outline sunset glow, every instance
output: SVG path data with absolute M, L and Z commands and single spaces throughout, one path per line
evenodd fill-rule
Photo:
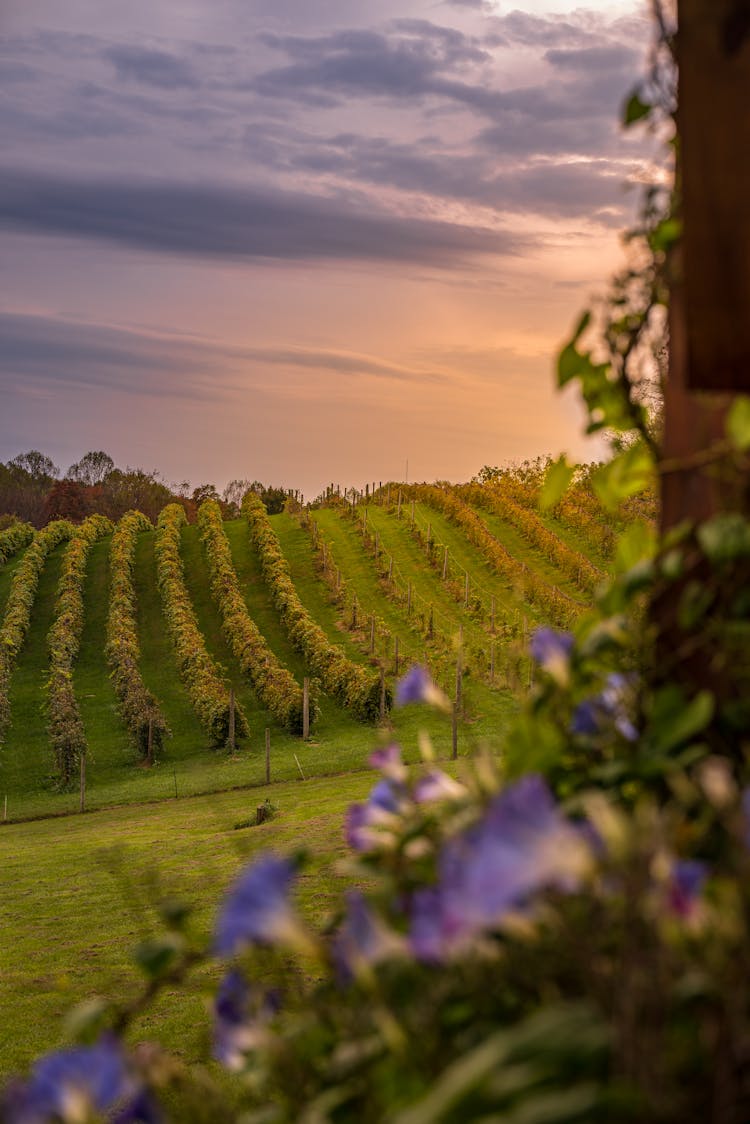
M 43 449 L 64 469 L 89 448 L 106 448 L 118 463 L 160 470 L 167 480 L 223 483 L 238 476 L 277 482 L 314 494 L 330 481 L 343 484 L 402 477 L 408 459 L 411 479 L 467 479 L 483 466 L 563 450 L 589 458 L 601 447 L 584 442 L 576 403 L 552 392 L 553 355 L 584 301 L 600 289 L 621 255 L 618 236 L 632 214 L 634 195 L 625 185 L 639 176 L 648 153 L 614 128 L 622 99 L 637 79 L 648 38 L 642 4 L 463 0 L 318 4 L 191 0 L 142 1 L 114 8 L 83 0 L 61 8 L 50 0 L 9 0 L 3 11 L 3 175 L 0 188 L 2 255 L 0 461 L 31 447 Z

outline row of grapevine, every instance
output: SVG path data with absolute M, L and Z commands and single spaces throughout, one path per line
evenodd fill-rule
M 157 567 L 157 579 L 162 598 L 166 622 L 176 651 L 179 671 L 201 724 L 216 744 L 226 744 L 230 733 L 231 709 L 228 690 L 221 678 L 217 666 L 207 651 L 185 584 L 184 571 L 180 550 L 181 528 L 187 521 L 184 509 L 180 504 L 173 503 L 166 506 L 159 515 L 155 548 Z M 235 734 L 237 738 L 247 736 L 249 732 L 247 721 L 238 703 L 235 707 Z
M 96 541 L 112 531 L 112 523 L 104 516 L 96 514 L 87 518 L 72 534 L 65 552 L 55 605 L 54 618 L 48 637 L 50 672 L 47 688 L 47 708 L 48 730 L 55 760 L 60 787 L 67 787 L 72 779 L 75 767 L 87 748 L 83 724 L 73 686 L 73 669 L 79 649 L 84 620 L 83 589 L 89 552 Z
M 113 535 L 110 558 L 110 595 L 107 626 L 106 654 L 121 714 L 141 757 L 145 759 L 161 748 L 164 740 L 169 734 L 168 726 L 155 698 L 145 685 L 139 670 L 140 652 L 137 633 L 136 598 L 133 579 L 137 538 L 140 533 L 153 529 L 150 520 L 139 511 L 128 511 L 120 520 Z
M 212 595 L 221 615 L 224 635 L 237 660 L 240 667 L 251 683 L 257 696 L 278 722 L 294 734 L 301 735 L 303 731 L 303 691 L 291 673 L 279 662 L 250 616 L 242 594 L 232 560 L 230 546 L 223 528 L 221 509 L 216 501 L 207 500 L 200 507 L 197 521 L 208 564 Z M 311 696 L 309 710 L 311 723 L 318 710 Z
M 603 508 L 585 482 L 580 479 L 575 481 L 558 501 L 551 513 L 556 522 L 576 532 L 585 541 L 595 547 L 604 559 L 611 557 L 617 535 L 616 529 L 605 515 Z M 502 487 L 519 505 L 538 512 L 540 488 L 520 479 L 511 472 L 501 474 Z M 491 489 L 495 483 L 484 485 Z
M 310 668 L 320 679 L 324 690 L 361 720 L 374 721 L 379 718 L 381 706 L 381 692 L 380 677 L 349 660 L 339 648 L 332 644 L 301 603 L 294 587 L 289 568 L 262 502 L 254 493 L 248 492 L 243 500 L 242 512 L 248 523 L 252 540 L 258 552 L 265 581 L 292 644 L 301 652 Z
M 14 572 L 6 604 L 0 635 L 0 744 L 10 724 L 9 686 L 11 674 L 28 632 L 34 602 L 40 576 L 49 553 L 62 542 L 70 538 L 74 528 L 69 522 L 60 520 L 51 523 L 37 533 Z
M 532 570 L 516 559 L 495 539 L 479 516 L 454 493 L 433 485 L 414 485 L 407 490 L 411 496 L 440 511 L 466 534 L 467 538 L 477 546 L 502 577 L 518 589 L 523 598 L 534 603 L 552 625 L 567 626 L 575 619 L 582 607 L 555 587 L 547 583 Z
M 0 568 L 4 565 L 7 561 L 30 543 L 34 537 L 34 529 L 29 524 L 21 522 L 15 522 L 0 532 Z
M 356 591 L 350 588 L 335 561 L 333 545 L 325 540 L 315 516 L 304 512 L 300 518 L 300 525 L 310 534 L 312 550 L 318 573 L 328 590 L 330 602 L 339 610 L 342 625 L 359 637 L 361 645 L 369 641 L 370 655 L 376 655 L 379 642 L 382 649 L 381 659 L 384 664 L 395 653 L 394 637 L 386 623 L 374 614 L 362 611 Z M 399 645 L 399 667 L 421 662 L 436 667 L 438 651 L 453 651 L 452 646 L 430 621 L 429 612 L 405 614 L 405 627 L 433 646 L 429 656 L 425 650 L 411 652 Z M 402 608 L 406 603 L 405 596 L 400 597 L 393 581 L 388 583 L 385 575 L 374 562 L 382 592 Z M 367 540 L 363 537 L 363 550 L 372 554 Z
M 605 576 L 584 555 L 568 546 L 556 535 L 545 527 L 536 512 L 516 502 L 504 486 L 501 478 L 490 487 L 473 484 L 460 487 L 458 493 L 466 502 L 494 512 L 514 527 L 529 543 L 540 552 L 586 594 L 592 595 Z

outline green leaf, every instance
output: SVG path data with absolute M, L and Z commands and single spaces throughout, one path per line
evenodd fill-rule
M 693 699 L 688 702 L 680 689 L 673 686 L 667 686 L 655 694 L 651 718 L 650 742 L 652 751 L 658 754 L 666 754 L 683 745 L 703 731 L 712 719 L 715 708 L 715 701 L 712 693 L 708 691 L 699 692 Z
M 741 452 L 750 451 L 750 396 L 739 396 L 734 401 L 727 415 L 726 428 L 728 437 L 734 447 Z
M 184 949 L 184 941 L 177 933 L 169 933 L 161 937 L 143 942 L 135 949 L 134 956 L 135 960 L 146 976 L 156 978 L 162 976 L 173 967 L 177 959 Z
M 630 525 L 619 537 L 617 541 L 615 560 L 616 570 L 621 573 L 629 571 L 640 562 L 646 559 L 652 559 L 655 555 L 657 543 L 657 537 L 655 529 L 651 524 L 643 520 L 639 520 Z
M 539 499 L 539 506 L 544 512 L 557 504 L 572 480 L 577 466 L 568 464 L 564 454 L 549 466 L 543 483 Z
M 615 511 L 624 500 L 643 491 L 653 482 L 654 476 L 653 459 L 647 447 L 641 442 L 637 442 L 618 455 L 595 472 L 592 476 L 592 486 L 603 506 L 610 511 Z
M 638 92 L 635 90 L 625 102 L 622 111 L 622 122 L 625 127 L 629 127 L 638 122 L 648 117 L 652 110 L 653 106 L 643 100 Z
M 669 217 L 660 222 L 650 235 L 649 240 L 651 248 L 655 253 L 666 252 L 679 241 L 682 235 L 683 227 L 681 220 Z
M 702 549 L 713 563 L 729 562 L 750 554 L 750 522 L 740 513 L 724 513 L 699 526 L 697 532 L 697 536 Z

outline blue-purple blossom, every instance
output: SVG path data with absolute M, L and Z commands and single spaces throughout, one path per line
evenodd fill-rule
M 472 937 L 498 926 L 507 915 L 525 907 L 533 893 L 548 887 L 570 892 L 577 887 L 591 860 L 591 851 L 581 832 L 561 815 L 545 782 L 539 776 L 529 775 L 497 795 L 479 822 L 444 845 L 439 862 L 439 880 L 437 886 L 416 892 L 413 899 L 411 939 L 416 955 L 425 960 L 441 960 Z
M 296 873 L 296 864 L 291 860 L 268 854 L 258 859 L 243 870 L 229 891 L 218 918 L 214 938 L 214 949 L 220 955 L 232 955 L 247 944 L 267 945 L 277 943 L 286 943 L 298 933 L 299 925 L 289 901 L 290 888 Z
M 613 673 L 608 676 L 604 687 L 600 693 L 582 701 L 573 712 L 570 729 L 573 734 L 590 737 L 602 733 L 609 725 L 613 725 L 623 738 L 629 741 L 636 741 L 639 733 L 627 713 L 627 698 L 630 682 L 627 677 L 618 673 Z
M 332 947 L 333 957 L 340 977 L 346 981 L 357 975 L 364 965 L 373 966 L 403 951 L 403 942 L 372 910 L 360 890 L 347 893 L 347 911 L 343 922 L 335 935 Z
M 413 789 L 413 798 L 416 803 L 428 803 L 451 799 L 457 799 L 466 795 L 466 789 L 462 784 L 438 768 L 432 768 L 417 780 Z
M 384 842 L 383 828 L 392 827 L 396 816 L 402 811 L 405 805 L 406 793 L 402 785 L 384 777 L 374 786 L 366 802 L 351 805 L 348 809 L 346 817 L 346 837 L 348 845 L 353 849 L 359 851 L 368 851 Z
M 28 1082 L 16 1085 L 12 1090 L 4 1106 L 3 1119 L 10 1124 L 44 1124 L 49 1121 L 75 1124 L 94 1115 L 111 1117 L 134 1110 L 142 1100 L 140 1086 L 130 1074 L 119 1046 L 113 1038 L 104 1038 L 94 1045 L 58 1051 L 38 1059 Z M 123 1119 L 150 1121 L 155 1118 L 151 1116 L 130 1116 Z
M 570 673 L 570 658 L 574 645 L 574 638 L 571 632 L 561 632 L 547 627 L 543 627 L 535 630 L 531 637 L 530 648 L 532 659 L 553 678 L 563 686 L 568 684 Z
M 445 694 L 434 682 L 428 670 L 423 665 L 415 665 L 396 683 L 395 702 L 397 706 L 423 702 L 445 711 L 450 711 L 450 702 Z
M 677 860 L 673 865 L 667 887 L 667 900 L 670 911 L 684 919 L 688 919 L 694 912 L 698 904 L 707 875 L 707 867 L 705 863 L 695 860 Z
M 243 1066 L 246 1053 L 262 1044 L 266 1034 L 266 1025 L 279 1008 L 278 994 L 274 991 L 266 991 L 259 988 L 252 988 L 238 970 L 232 969 L 224 977 L 219 987 L 214 1006 L 214 1057 L 230 1070 L 239 1071 Z
M 402 782 L 406 779 L 407 771 L 401 756 L 401 747 L 396 743 L 391 743 L 376 750 L 370 755 L 369 762 L 370 766 L 381 771 L 385 777 L 397 782 Z

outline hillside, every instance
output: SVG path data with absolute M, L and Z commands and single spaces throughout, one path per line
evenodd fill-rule
M 389 709 L 395 680 L 411 662 L 424 662 L 452 698 L 460 649 L 462 695 L 459 716 L 459 755 L 503 728 L 531 674 L 526 649 L 529 632 L 541 623 L 571 624 L 591 601 L 591 574 L 602 578 L 607 563 L 596 527 L 606 524 L 587 503 L 586 518 L 593 532 L 577 531 L 561 510 L 540 518 L 530 498 L 505 512 L 495 489 L 392 486 L 353 506 L 334 493 L 327 502 L 269 517 L 257 501 L 238 518 L 222 523 L 219 507 L 208 500 L 193 524 L 174 503 L 161 511 L 158 528 L 142 517 L 113 526 L 95 515 L 78 526 L 57 523 L 31 537 L 30 528 L 7 537 L 0 574 L 0 628 L 8 653 L 0 683 L 0 802 L 7 796 L 8 820 L 75 811 L 79 805 L 79 757 L 85 756 L 86 807 L 156 800 L 265 783 L 265 730 L 269 730 L 273 781 L 361 770 L 382 725 L 384 734 L 412 743 L 426 716 L 417 708 Z M 54 659 L 72 670 L 71 689 L 56 694 L 50 677 L 50 644 Z M 451 752 L 450 724 L 428 719 L 440 756 Z M 301 738 L 304 681 L 310 682 L 310 737 Z M 234 699 L 235 753 L 228 752 L 231 689 Z

